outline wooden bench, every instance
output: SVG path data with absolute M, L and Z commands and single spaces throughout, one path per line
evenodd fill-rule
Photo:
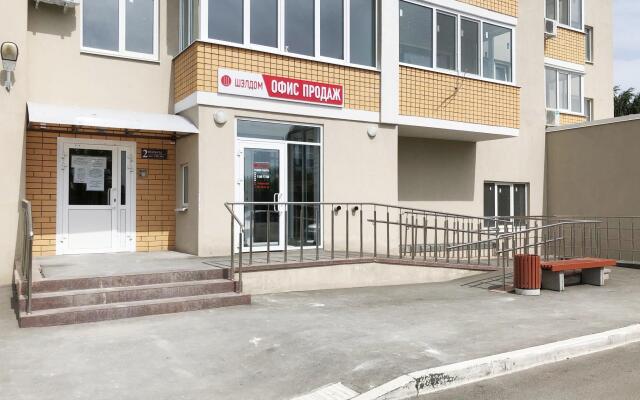
M 604 286 L 605 277 L 604 268 L 616 266 L 617 261 L 612 259 L 590 258 L 578 258 L 574 259 L 541 262 L 542 274 L 542 289 L 546 289 L 558 291 L 565 291 L 565 272 L 577 270 L 581 270 L 581 283 L 599 286 Z

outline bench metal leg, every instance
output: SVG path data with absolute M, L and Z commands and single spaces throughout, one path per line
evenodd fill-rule
M 596 268 L 590 269 L 582 270 L 582 283 L 597 286 L 604 286 L 604 279 L 605 275 L 604 272 L 604 268 Z
M 565 291 L 564 272 L 554 272 L 546 270 L 542 270 L 542 289 L 558 291 Z

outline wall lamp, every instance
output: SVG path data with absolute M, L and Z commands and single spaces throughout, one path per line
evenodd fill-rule
M 11 89 L 12 85 L 11 77 L 16 65 L 17 59 L 18 59 L 19 51 L 17 44 L 13 42 L 4 42 L 0 47 L 0 56 L 2 60 L 2 64 L 3 68 L 6 72 L 6 79 L 4 83 L 4 87 L 9 91 Z

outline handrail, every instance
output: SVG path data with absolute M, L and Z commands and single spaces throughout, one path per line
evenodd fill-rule
M 33 227 L 31 202 L 25 199 L 22 199 L 21 206 L 23 212 L 24 224 L 24 229 L 22 255 L 21 265 L 22 269 L 22 276 L 26 279 L 27 285 L 25 293 L 26 301 L 26 313 L 30 315 L 32 308 L 32 286 L 33 282 L 32 271 L 33 266 L 32 263 L 32 249 L 34 234 Z

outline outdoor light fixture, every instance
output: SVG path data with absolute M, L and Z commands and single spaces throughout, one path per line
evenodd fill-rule
M 214 119 L 215 123 L 219 125 L 223 125 L 226 124 L 227 120 L 227 116 L 225 112 L 221 110 L 219 111 L 217 111 L 214 115 Z
M 10 90 L 12 85 L 11 78 L 12 74 L 15 69 L 16 63 L 18 58 L 19 52 L 18 46 L 12 42 L 3 42 L 0 48 L 0 55 L 2 60 L 2 64 L 3 68 L 6 72 L 6 79 L 4 83 L 4 87 L 8 90 Z
M 367 135 L 372 139 L 376 137 L 378 129 L 377 128 L 377 127 L 372 126 L 367 129 Z

